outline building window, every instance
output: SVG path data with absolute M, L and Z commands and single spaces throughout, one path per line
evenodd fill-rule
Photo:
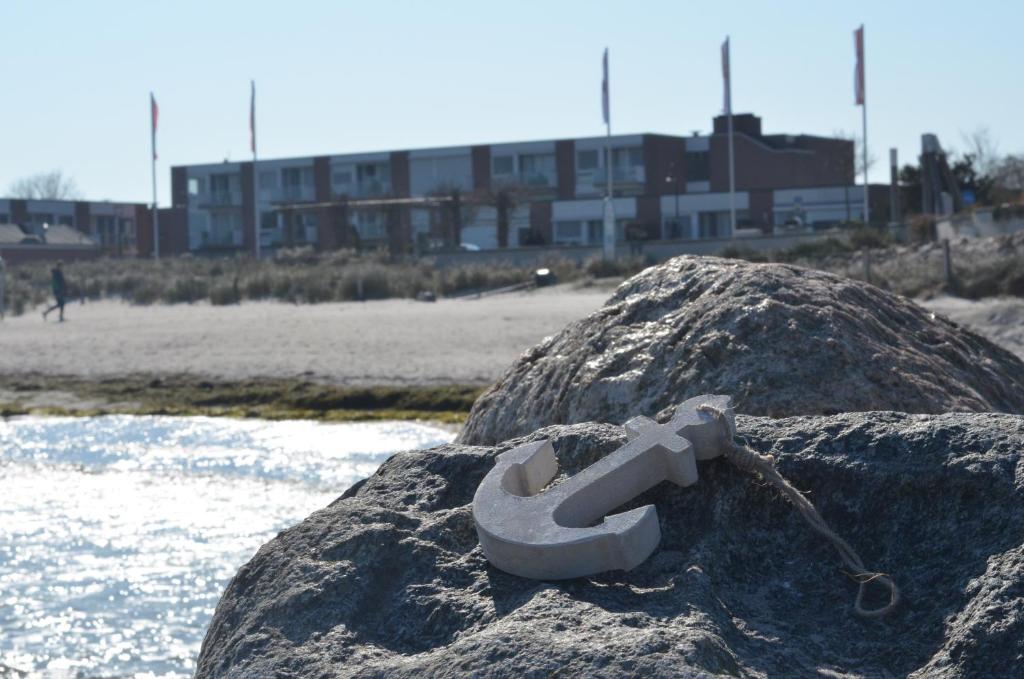
M 390 166 L 386 163 L 368 163 L 356 165 L 357 196 L 373 196 L 384 195 L 390 192 L 391 188 L 390 181 Z
M 352 172 L 347 170 L 342 170 L 340 171 L 335 171 L 332 175 L 332 183 L 336 186 L 348 186 L 352 181 Z
M 555 154 L 524 154 L 519 157 L 520 171 L 520 181 L 527 186 L 547 186 L 552 184 L 552 178 L 556 175 Z
M 210 176 L 210 188 L 212 193 L 226 192 L 230 191 L 230 176 L 227 174 L 214 174 Z
M 733 233 L 730 224 L 731 217 L 729 210 L 719 211 L 700 212 L 698 218 L 698 237 L 702 239 L 727 238 Z M 749 212 L 745 210 L 736 210 L 736 218 L 737 224 L 741 229 L 744 223 L 749 220 Z
M 686 179 L 689 182 L 710 181 L 710 155 L 708 151 L 687 151 L 685 157 Z
M 613 162 L 613 166 L 617 168 L 626 168 L 639 167 L 643 166 L 643 154 L 642 147 L 636 147 L 616 148 L 612 150 Z
M 277 188 L 277 173 L 274 171 L 261 171 L 259 175 L 259 184 L 261 190 L 272 190 Z
M 580 171 L 589 171 L 596 170 L 599 165 L 599 154 L 597 150 L 585 150 L 577 152 L 577 169 Z
M 514 157 L 510 155 L 506 155 L 504 156 L 494 156 L 492 159 L 492 174 L 495 176 L 510 176 L 514 174 Z
M 201 180 L 197 178 L 189 178 L 187 183 L 188 187 L 188 195 L 195 196 L 201 193 Z
M 114 244 L 116 240 L 116 233 L 115 218 L 111 216 L 94 216 L 95 226 L 94 233 L 98 238 L 101 246 L 109 246 Z
M 580 242 L 582 235 L 582 225 L 580 221 L 558 221 L 555 225 L 555 240 L 556 244 L 569 242 L 574 243 Z
M 666 217 L 663 221 L 662 238 L 670 240 L 692 239 L 691 222 L 691 218 L 689 214 L 685 215 Z
M 133 219 L 123 218 L 120 220 L 121 224 L 121 236 L 122 242 L 126 245 L 135 245 L 135 227 Z
M 262 231 L 272 231 L 277 229 L 277 212 L 261 212 L 260 217 L 260 227 Z
M 5 213 L 0 213 L 0 224 L 4 224 L 9 223 L 9 215 Z
M 296 188 L 300 186 L 301 182 L 300 169 L 296 168 L 285 168 L 281 170 L 282 186 L 286 189 L 294 187 Z

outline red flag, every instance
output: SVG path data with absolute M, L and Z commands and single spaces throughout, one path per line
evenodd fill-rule
M 730 70 L 730 56 L 729 37 L 727 36 L 721 47 L 721 61 L 723 80 L 723 99 L 724 107 L 723 111 L 726 115 L 731 113 L 731 93 Z
M 151 93 L 151 138 L 153 154 L 153 158 L 154 160 L 158 159 L 156 147 L 156 138 L 159 113 L 158 105 L 152 92 Z
M 256 151 L 256 133 L 255 110 L 255 86 L 254 81 L 251 81 L 251 91 L 250 114 L 250 144 L 252 153 L 255 155 Z
M 610 124 L 609 79 L 608 54 L 608 50 L 606 47 L 603 57 L 603 70 L 602 93 L 602 103 L 603 119 L 606 125 Z
M 854 78 L 855 92 L 855 105 L 865 105 L 865 74 L 864 51 L 864 28 L 862 24 L 854 33 L 856 62 Z

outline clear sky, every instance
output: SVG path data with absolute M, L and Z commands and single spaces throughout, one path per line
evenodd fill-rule
M 877 160 L 871 180 L 886 181 L 887 148 L 897 146 L 903 163 L 917 157 L 921 132 L 936 132 L 945 146 L 964 148 L 963 134 L 987 126 L 1002 152 L 1024 152 L 1023 2 L 1016 0 L 900 2 L 890 1 L 611 2 L 598 0 L 412 1 L 111 1 L 1 0 L 0 19 L 4 37 L 0 55 L 0 196 L 18 177 L 57 168 L 72 176 L 87 199 L 150 200 L 148 95 L 154 90 L 160 107 L 158 186 L 160 204 L 168 203 L 170 165 L 247 159 L 249 80 L 256 79 L 260 157 L 279 157 L 603 134 L 600 104 L 600 57 L 605 45 L 610 49 L 613 133 L 707 131 L 722 105 L 719 44 L 731 34 L 734 111 L 760 114 L 766 132 L 825 134 L 860 131 L 860 109 L 853 105 L 853 28 L 866 24 L 868 144 Z

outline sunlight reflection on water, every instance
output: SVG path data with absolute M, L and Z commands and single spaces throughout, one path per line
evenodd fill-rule
M 63 677 L 125 675 L 158 676 L 191 675 L 205 627 L 228 580 L 272 535 L 332 501 L 354 482 L 369 475 L 393 452 L 438 445 L 454 438 L 445 430 L 409 422 L 326 424 L 302 421 L 274 422 L 204 418 L 107 416 L 95 418 L 18 418 L 0 422 L 0 677 L 6 668 Z

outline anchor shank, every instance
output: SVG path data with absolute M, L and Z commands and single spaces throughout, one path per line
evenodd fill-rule
M 659 445 L 652 446 L 647 437 L 641 437 L 602 459 L 564 482 L 567 487 L 562 502 L 555 510 L 553 518 L 560 526 L 578 528 L 591 526 L 600 521 L 607 514 L 669 477 L 669 463 L 668 456 L 676 454 Z

